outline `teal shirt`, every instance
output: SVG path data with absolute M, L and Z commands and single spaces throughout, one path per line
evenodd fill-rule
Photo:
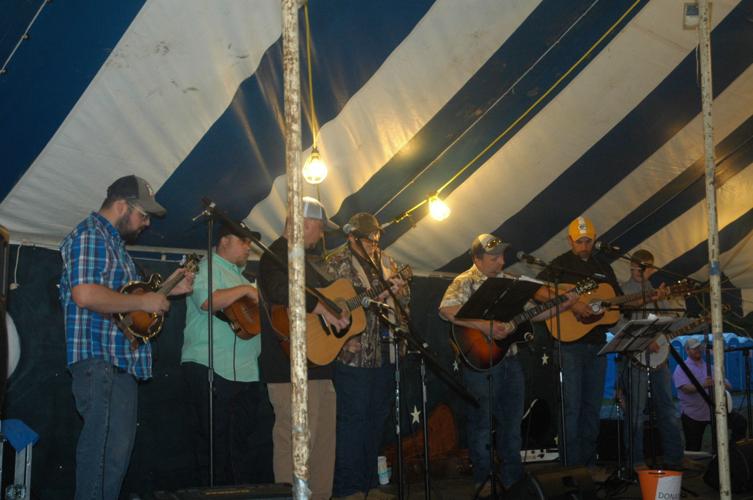
M 227 323 L 213 316 L 214 371 L 220 376 L 230 381 L 252 382 L 259 381 L 258 359 L 261 349 L 261 341 L 258 335 L 248 340 L 239 339 Z M 193 293 L 187 298 L 187 313 L 181 362 L 194 362 L 208 366 L 207 312 L 200 307 L 208 297 L 207 269 L 206 258 L 200 263 L 193 287 Z M 239 285 L 247 285 L 251 283 L 242 275 L 243 268 L 236 265 L 213 253 L 213 290 L 232 288 Z

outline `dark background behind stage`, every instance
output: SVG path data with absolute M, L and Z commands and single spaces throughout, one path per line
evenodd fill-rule
M 81 424 L 70 390 L 71 378 L 67 370 L 62 310 L 59 303 L 57 284 L 62 269 L 59 252 L 23 245 L 15 274 L 18 287 L 9 294 L 9 310 L 19 333 L 21 348 L 20 362 L 8 382 L 3 418 L 19 418 L 41 436 L 33 451 L 32 498 L 51 499 L 67 499 L 73 496 L 75 447 Z M 191 468 L 191 436 L 187 427 L 183 382 L 179 364 L 186 305 L 182 300 L 174 300 L 164 329 L 154 341 L 154 378 L 139 387 L 139 423 L 131 465 L 123 487 L 124 494 L 184 488 L 192 485 Z M 412 284 L 412 319 L 416 333 L 427 340 L 445 368 L 452 373 L 454 356 L 448 343 L 448 324 L 437 316 L 437 306 L 451 279 L 415 277 Z M 556 386 L 550 363 L 541 368 L 541 355 L 547 353 L 551 360 L 551 344 L 548 335 L 537 332 L 541 339 L 531 350 L 522 349 L 527 373 L 529 401 L 532 397 L 544 398 L 546 408 L 539 409 L 530 429 L 530 448 L 552 441 L 554 431 L 548 412 L 553 410 L 551 388 Z M 419 369 L 415 356 L 411 356 L 403 363 L 402 422 L 404 435 L 419 429 L 419 424 L 412 423 L 410 414 L 414 407 L 421 408 Z M 465 444 L 463 401 L 428 368 L 427 378 L 429 409 L 446 402 L 456 416 L 461 446 Z M 177 264 L 156 260 L 138 260 L 149 271 L 169 275 Z M 10 270 L 13 283 L 18 247 L 13 246 L 11 255 Z M 391 420 L 385 431 L 385 442 L 395 440 Z

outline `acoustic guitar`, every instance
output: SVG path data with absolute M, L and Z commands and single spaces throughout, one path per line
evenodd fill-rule
M 366 327 L 366 316 L 364 308 L 365 303 L 381 294 L 384 290 L 384 286 L 380 284 L 360 294 L 356 292 L 351 282 L 346 279 L 338 279 L 328 286 L 314 289 L 320 295 L 341 309 L 349 312 L 349 324 L 344 330 L 339 330 L 325 321 L 319 314 L 307 313 L 306 318 L 307 353 L 308 360 L 315 365 L 326 365 L 334 361 L 347 340 L 363 332 Z M 286 306 L 278 305 L 272 305 L 270 309 L 270 321 L 273 328 L 278 335 L 282 348 L 289 357 L 290 351 L 290 335 L 288 310 Z M 412 277 L 412 269 L 406 265 L 395 275 L 406 281 Z
M 503 340 L 495 340 L 489 343 L 489 332 L 472 328 L 452 325 L 450 341 L 453 347 L 467 365 L 474 370 L 481 371 L 494 367 L 502 360 L 511 346 L 516 343 L 527 342 L 533 339 L 529 320 L 543 312 L 568 300 L 567 293 L 574 292 L 579 296 L 598 287 L 597 283 L 591 279 L 586 279 L 576 284 L 566 293 L 551 300 L 524 311 L 509 320 L 516 329 Z
M 150 313 L 143 311 L 134 311 L 126 313 L 114 313 L 113 318 L 117 325 L 131 342 L 132 349 L 137 349 L 139 340 L 145 343 L 160 333 L 164 324 L 164 313 Z M 152 292 L 159 293 L 167 296 L 184 278 L 183 274 L 178 274 L 163 282 L 160 274 L 154 273 L 145 281 L 132 281 L 124 285 L 119 291 L 124 294 L 137 295 Z M 196 272 L 200 257 L 194 254 L 183 258 L 181 265 L 187 272 Z
M 641 292 L 623 295 L 617 295 L 613 287 L 607 283 L 599 283 L 597 288 L 587 294 L 587 304 L 593 315 L 586 319 L 580 321 L 571 309 L 560 314 L 560 334 L 562 342 L 573 342 L 582 338 L 599 325 L 613 325 L 617 323 L 622 315 L 618 305 L 642 300 L 643 296 Z M 682 280 L 667 288 L 668 296 L 686 295 L 694 291 L 694 286 L 686 280 Z M 558 340 L 556 317 L 551 317 L 546 323 L 552 336 Z M 562 286 L 567 287 L 572 285 L 564 284 Z
M 260 320 L 259 303 L 246 296 L 243 296 L 222 310 L 215 313 L 215 316 L 229 324 L 235 335 L 244 340 L 248 340 L 259 334 L 261 330 Z

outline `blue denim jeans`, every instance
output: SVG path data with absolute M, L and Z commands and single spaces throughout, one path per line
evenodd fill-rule
M 661 438 L 664 465 L 681 465 L 684 453 L 683 440 L 678 416 L 671 391 L 671 376 L 669 368 L 665 365 L 650 372 L 649 378 L 645 369 L 639 368 L 628 363 L 628 367 L 622 371 L 620 378 L 621 386 L 626 395 L 630 390 L 630 403 L 631 417 L 629 421 L 632 426 L 633 438 L 632 455 L 634 465 L 645 464 L 643 441 L 643 433 L 644 423 L 648 418 L 646 411 L 647 404 L 648 382 L 650 378 L 652 400 L 655 411 L 654 422 L 658 428 Z M 631 385 L 628 389 L 628 377 L 631 377 Z M 624 435 L 626 441 L 629 433 L 625 431 Z
M 386 422 L 392 407 L 391 400 L 394 381 L 394 366 L 388 363 L 378 368 L 355 368 L 336 361 L 334 371 L 334 380 L 337 402 L 336 451 L 333 497 L 347 496 L 359 492 L 366 492 L 378 486 L 377 460 Z M 324 457 L 311 457 L 315 460 Z
M 600 429 L 600 412 L 603 395 L 606 366 L 606 356 L 597 356 L 602 344 L 579 343 L 561 343 L 563 365 L 562 369 L 563 375 L 567 460 L 562 456 L 562 462 L 566 465 L 591 465 L 595 464 L 598 437 Z
M 524 408 L 525 386 L 523 371 L 520 363 L 516 356 L 508 356 L 488 372 L 476 372 L 464 366 L 463 376 L 466 387 L 471 394 L 478 399 L 480 406 L 476 408 L 467 404 L 467 437 L 470 456 L 473 467 L 474 483 L 479 484 L 485 481 L 489 474 L 489 455 L 491 451 L 491 437 L 489 431 L 489 401 L 488 374 L 492 375 L 492 400 L 491 409 L 496 425 L 496 450 L 502 464 L 501 479 L 503 486 L 508 487 L 524 477 L 520 453 L 522 441 L 521 434 L 521 424 Z
M 135 437 L 137 417 L 137 383 L 134 377 L 103 360 L 93 358 L 78 362 L 70 367 L 73 379 L 72 390 L 78 412 L 83 418 L 84 424 L 79 437 L 76 452 L 76 500 L 117 499 L 128 467 Z

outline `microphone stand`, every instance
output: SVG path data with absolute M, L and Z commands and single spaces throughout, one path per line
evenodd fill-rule
M 208 384 L 208 428 L 209 450 L 209 487 L 214 486 L 214 429 L 213 406 L 214 367 L 213 344 L 213 242 L 213 232 L 214 218 L 216 214 L 215 205 L 213 202 L 205 203 L 205 209 L 192 220 L 196 221 L 200 218 L 205 217 L 207 221 L 207 284 L 209 292 L 207 302 L 207 328 L 208 350 L 207 376 Z
M 560 417 L 560 441 L 558 445 L 563 464 L 568 466 L 566 421 L 565 412 L 565 404 L 564 381 L 560 315 L 561 311 L 558 302 L 555 306 L 555 317 L 554 321 L 557 344 L 559 395 Z M 595 279 L 597 276 L 579 272 L 555 265 L 540 259 L 532 258 L 534 259 L 522 259 L 529 263 L 536 264 L 550 271 L 554 281 L 555 296 L 559 296 L 560 279 L 562 273 L 567 273 L 587 278 Z

